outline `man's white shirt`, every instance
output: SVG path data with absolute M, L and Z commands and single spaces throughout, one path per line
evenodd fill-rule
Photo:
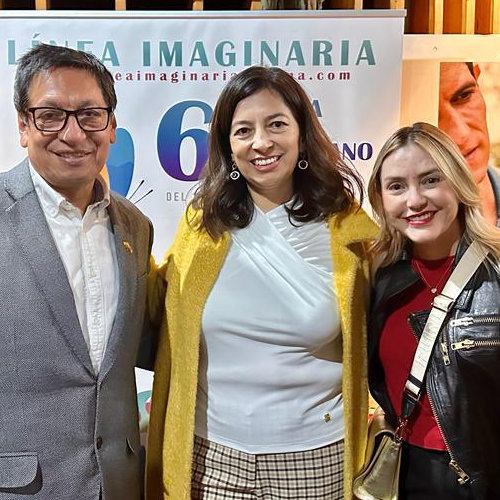
M 82 332 L 88 347 L 92 364 L 96 374 L 99 372 L 117 309 L 119 289 L 119 276 L 114 237 L 107 208 L 110 202 L 109 188 L 101 176 L 96 181 L 96 201 L 89 205 L 84 215 L 73 205 L 47 183 L 30 164 L 30 172 L 38 198 L 64 266 L 71 287 Z

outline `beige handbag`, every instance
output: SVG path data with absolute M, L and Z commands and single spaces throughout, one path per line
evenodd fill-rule
M 364 465 L 361 474 L 356 477 L 353 484 L 354 495 L 361 500 L 371 500 L 375 499 L 386 500 L 397 500 L 398 494 L 399 473 L 401 457 L 401 439 L 395 440 L 395 431 L 387 422 L 383 411 L 379 406 L 375 411 L 368 430 L 368 439 Z
M 398 423 L 398 427 L 395 432 L 385 420 L 385 415 L 381 409 L 377 408 L 368 430 L 368 440 L 364 466 L 360 474 L 353 481 L 353 493 L 359 500 L 398 500 L 399 477 L 403 436 L 405 435 L 408 422 L 423 393 L 425 375 L 435 341 L 444 322 L 455 301 L 486 256 L 475 240 L 470 245 L 456 266 L 444 287 L 440 295 L 435 297 L 432 308 L 419 341 L 409 376 L 405 385 L 401 415 Z

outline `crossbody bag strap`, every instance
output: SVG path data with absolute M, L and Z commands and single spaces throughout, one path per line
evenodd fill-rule
M 407 422 L 423 392 L 425 374 L 435 342 L 447 316 L 461 292 L 472 277 L 487 255 L 477 242 L 473 241 L 467 249 L 453 271 L 440 294 L 434 298 L 432 307 L 416 350 L 411 369 L 404 389 L 401 415 L 400 420 Z

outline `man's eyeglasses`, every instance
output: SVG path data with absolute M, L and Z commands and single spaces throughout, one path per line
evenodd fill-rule
M 74 115 L 79 126 L 83 130 L 89 132 L 96 132 L 105 130 L 108 126 L 112 108 L 96 107 L 77 109 L 72 111 L 53 107 L 32 107 L 27 110 L 32 114 L 35 127 L 40 131 L 45 132 L 59 132 L 66 126 L 69 116 Z

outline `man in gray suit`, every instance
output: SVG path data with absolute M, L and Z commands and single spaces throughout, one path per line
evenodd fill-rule
M 0 178 L 0 500 L 99 500 L 135 500 L 140 498 L 139 438 L 134 369 L 142 332 L 152 230 L 149 221 L 128 201 L 110 192 L 99 173 L 104 166 L 110 143 L 114 142 L 116 125 L 114 113 L 116 99 L 112 75 L 94 56 L 62 47 L 40 45 L 21 58 L 16 74 L 15 95 L 21 146 L 27 148 L 28 158 Z

